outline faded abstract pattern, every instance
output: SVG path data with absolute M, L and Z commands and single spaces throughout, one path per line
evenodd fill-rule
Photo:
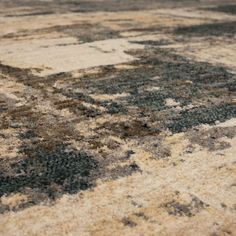
M 20 0 L 0 0 L 0 235 L 146 235 L 236 235 L 236 229 L 236 44 L 236 5 L 234 1 L 158 0 L 93 0 L 82 1 L 46 0 L 42 1 Z

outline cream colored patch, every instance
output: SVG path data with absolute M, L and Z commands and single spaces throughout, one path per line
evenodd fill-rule
M 146 88 L 145 91 L 151 92 L 155 91 L 159 91 L 160 89 L 160 87 L 154 86 L 152 87 Z
M 184 56 L 186 56 L 197 61 L 201 61 L 219 65 L 222 65 L 227 67 L 231 70 L 236 73 L 236 68 L 235 64 L 236 58 L 236 44 L 230 40 L 227 44 L 224 39 L 218 39 L 213 42 L 215 43 L 200 42 L 194 43 L 196 42 L 191 42 L 186 45 L 177 44 L 172 46 L 165 46 L 168 48 L 175 47 L 177 52 Z
M 179 106 L 180 104 L 180 103 L 175 101 L 175 100 L 171 98 L 168 98 L 165 100 L 166 106 L 171 107 Z
M 220 127 L 234 127 L 236 124 L 236 118 L 233 118 L 223 123 L 219 123 L 219 124 L 215 126 Z
M 114 69 L 121 70 L 125 70 L 134 69 L 137 67 L 133 65 L 123 64 L 119 64 L 114 66 L 116 68 Z
M 103 112 L 106 110 L 104 107 L 92 104 L 84 102 L 80 103 L 83 104 L 85 107 L 90 108 L 97 109 Z
M 105 94 L 91 95 L 92 98 L 96 100 L 102 101 L 107 100 L 114 100 L 125 97 L 129 96 L 129 94 L 127 93 L 119 93 L 121 94 L 116 94 L 108 95 L 110 94 Z
M 90 68 L 82 70 L 77 71 L 73 71 L 72 73 L 72 77 L 75 78 L 79 78 L 84 76 L 85 75 L 91 75 L 96 74 L 102 71 L 101 68 L 97 67 L 93 68 Z
M 27 201 L 27 196 L 22 194 L 16 193 L 18 194 L 12 194 L 8 196 L 5 196 L 1 197 L 1 203 L 5 205 L 7 205 L 11 208 L 16 206 L 19 205 L 19 204 Z
M 127 62 L 134 60 L 134 57 L 125 53 L 126 50 L 142 48 L 144 46 L 129 43 L 127 39 L 115 39 L 100 41 L 78 45 L 73 45 L 57 46 L 59 38 L 52 46 L 49 42 L 49 47 L 42 46 L 42 43 L 26 42 L 23 43 L 19 42 L 8 44 L 0 45 L 0 58 L 3 64 L 10 65 L 14 67 L 25 68 L 34 68 L 41 69 L 40 73 L 33 71 L 34 74 L 38 74 L 42 76 L 63 72 L 68 72 L 76 70 L 105 65 L 112 65 Z M 60 43 L 64 43 L 63 38 Z

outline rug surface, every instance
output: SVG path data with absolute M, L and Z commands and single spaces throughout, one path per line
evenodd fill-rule
M 219 236 L 236 235 L 236 2 L 215 0 L 52 0 L 0 0 L 0 236 L 53 236 L 57 235 L 82 236 L 116 236 L 124 235 L 131 236 L 194 235 Z

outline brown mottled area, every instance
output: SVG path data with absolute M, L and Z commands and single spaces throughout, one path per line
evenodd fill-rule
M 236 235 L 236 53 L 236 21 L 234 1 L 202 0 L 92 0 L 78 1 L 50 0 L 42 1 L 20 0 L 1 0 L 0 5 L 0 235 L 8 236 L 55 235 L 99 235 L 151 235 Z

